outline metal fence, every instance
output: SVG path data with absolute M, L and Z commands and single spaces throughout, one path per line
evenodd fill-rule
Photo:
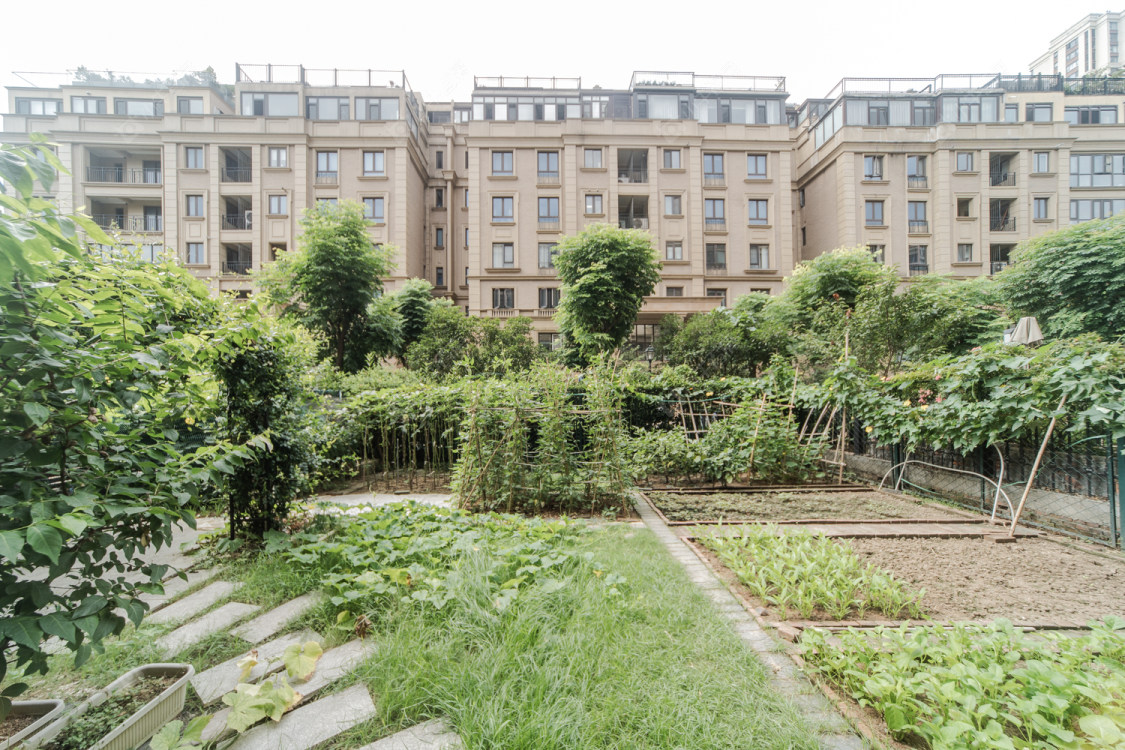
M 850 470 L 870 480 L 881 481 L 885 476 L 889 486 L 900 482 L 902 488 L 989 515 L 995 510 L 997 518 L 1010 520 L 1031 475 L 1043 436 L 1033 433 L 1022 439 L 962 452 L 951 449 L 919 448 L 908 452 L 903 445 L 879 445 L 869 439 L 863 424 L 850 420 L 846 437 L 844 461 Z M 1030 490 L 1019 523 L 1115 547 L 1125 547 L 1125 493 L 1119 478 L 1125 470 L 1125 440 L 1115 441 L 1104 435 L 1078 435 L 1057 431 L 1051 436 Z M 979 475 L 998 481 L 1003 493 Z

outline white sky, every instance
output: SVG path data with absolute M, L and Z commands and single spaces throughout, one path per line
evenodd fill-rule
M 119 0 L 108 4 L 74 0 L 9 0 L 0 29 L 0 85 L 18 83 L 9 71 L 62 71 L 84 65 L 91 69 L 159 74 L 214 67 L 222 82 L 233 83 L 235 63 L 303 64 L 310 68 L 404 69 L 413 88 L 428 101 L 468 100 L 474 75 L 582 76 L 584 86 L 626 88 L 633 70 L 680 70 L 705 74 L 786 75 L 791 104 L 826 94 L 841 77 L 931 77 L 939 73 L 1019 73 L 1047 48 L 1050 40 L 1088 13 L 1106 10 L 1067 2 L 970 0 L 792 1 L 647 0 L 584 2 L 401 0 L 299 2 Z

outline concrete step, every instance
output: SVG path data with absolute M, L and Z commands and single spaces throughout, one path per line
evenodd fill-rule
M 254 605 L 233 602 L 224 605 L 197 619 L 192 621 L 157 639 L 156 643 L 167 658 L 201 641 L 214 633 L 229 629 L 234 624 L 257 612 L 260 608 Z
M 191 684 L 203 705 L 210 705 L 237 686 L 242 669 L 237 665 L 247 654 L 242 654 L 195 675 L 191 680 Z M 305 630 L 297 633 L 289 634 L 259 646 L 256 650 L 258 663 L 251 671 L 247 678 L 246 682 L 256 682 L 262 678 L 284 668 L 281 659 L 286 647 L 311 641 L 323 642 L 322 637 L 312 631 Z
M 356 685 L 341 692 L 302 706 L 288 713 L 278 722 L 267 721 L 252 728 L 233 742 L 227 750 L 307 750 L 375 716 L 376 710 L 366 686 Z
M 461 750 L 463 745 L 458 735 L 449 730 L 448 726 L 442 719 L 434 719 L 404 730 L 358 749 L 361 750 Z
M 165 606 L 161 610 L 146 617 L 143 622 L 151 624 L 166 624 L 191 619 L 234 593 L 240 585 L 224 581 L 217 581 L 190 595 L 174 603 Z
M 284 629 L 286 625 L 304 614 L 324 601 L 325 597 L 322 592 L 316 591 L 298 597 L 263 614 L 233 630 L 232 634 L 250 643 L 259 643 L 271 637 Z

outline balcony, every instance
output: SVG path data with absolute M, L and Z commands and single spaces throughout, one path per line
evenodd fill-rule
M 725 175 L 712 173 L 708 174 L 704 173 L 704 187 L 725 187 Z
M 223 167 L 221 170 L 221 182 L 228 183 L 246 183 L 251 182 L 252 176 L 252 169 L 248 167 Z
M 727 231 L 727 224 L 724 218 L 705 218 L 705 231 L 710 232 L 723 232 Z
M 558 217 L 547 218 L 549 217 L 540 217 L 538 221 L 538 230 L 543 231 L 550 231 L 557 232 L 560 228 L 560 223 Z
M 706 274 L 712 276 L 727 276 L 728 270 L 726 263 L 720 263 L 708 262 L 706 265 Z
M 648 172 L 647 168 L 643 169 L 639 168 L 618 168 L 618 182 L 624 184 L 643 184 L 648 182 Z
M 315 185 L 336 185 L 338 182 L 338 171 L 317 171 L 315 177 Z
M 999 170 L 990 172 L 990 185 L 994 187 L 1011 187 L 1016 185 L 1016 181 L 1017 173 L 1014 171 Z
M 1007 216 L 994 216 L 990 218 L 990 231 L 997 232 L 1014 232 L 1017 230 L 1015 217 Z
M 561 184 L 560 175 L 558 171 L 541 171 L 537 173 L 537 184 L 543 186 L 557 186 Z
M 1009 263 L 1005 261 L 994 261 L 990 263 L 990 274 L 996 274 L 1003 270 L 1004 268 L 1008 267 Z
M 619 217 L 619 228 L 626 229 L 636 229 L 647 230 L 649 227 L 649 221 L 647 217 Z
M 929 228 L 928 221 L 924 220 L 912 220 L 908 222 L 908 232 L 911 234 L 929 234 Z
M 907 180 L 909 189 L 924 189 L 928 188 L 928 177 L 925 175 L 908 175 Z
M 252 261 L 248 260 L 227 260 L 222 263 L 221 272 L 224 275 L 232 275 L 245 276 L 249 274 L 253 266 Z
M 252 223 L 252 212 L 246 211 L 241 213 L 225 214 L 222 217 L 221 228 L 225 230 L 250 230 L 253 228 Z
M 102 229 L 140 233 L 158 233 L 163 232 L 162 216 L 147 215 L 143 216 L 121 216 L 114 214 L 93 214 L 92 217 L 95 223 Z
M 914 276 L 925 275 L 929 273 L 929 267 L 928 263 L 910 263 L 908 271 L 909 276 Z
M 89 166 L 87 170 L 87 182 L 122 184 L 139 184 L 158 185 L 162 184 L 162 170 L 158 168 L 139 168 L 129 169 L 119 166 Z

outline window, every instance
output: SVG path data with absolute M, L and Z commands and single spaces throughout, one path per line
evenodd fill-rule
M 929 272 L 928 256 L 928 246 L 924 245 L 910 245 L 908 251 L 909 275 L 916 275 L 925 274 Z
M 720 304 L 721 307 L 726 307 L 727 301 L 727 289 L 723 288 L 721 289 L 709 289 L 705 292 L 707 297 L 717 297 L 721 299 Z
M 556 348 L 561 342 L 561 334 L 553 332 L 546 333 L 538 333 L 538 343 L 541 348 L 551 351 L 556 349 Z
M 469 246 L 470 229 L 467 225 L 464 229 L 464 246 L 467 250 Z
M 868 244 L 867 249 L 871 254 L 874 261 L 880 264 L 885 263 L 885 244 Z
M 709 153 L 703 155 L 704 163 L 704 176 L 705 180 L 722 180 L 724 177 L 724 155 L 720 153 Z
M 865 226 L 884 226 L 884 201 L 880 200 L 867 200 L 865 203 Z
M 204 216 L 204 204 L 202 195 L 186 195 L 186 209 L 185 216 L 190 217 L 200 217 Z
M 1070 160 L 1070 187 L 1125 187 L 1125 154 L 1118 153 L 1077 154 L 1072 154 Z
M 538 200 L 538 218 L 539 222 L 550 223 L 559 223 L 559 197 L 540 197 Z
M 385 120 L 399 120 L 399 98 L 370 98 L 356 97 L 356 119 L 372 121 Z
M 445 287 L 444 267 L 435 267 L 435 287 Z
M 603 195 L 585 195 L 585 213 L 588 215 L 603 215 Z
M 492 222 L 504 222 L 506 223 L 514 221 L 514 198 L 510 197 L 494 197 L 492 200 Z
M 551 269 L 555 267 L 555 259 L 558 254 L 557 243 L 553 242 L 539 243 L 538 248 L 538 267 L 541 269 Z
M 767 270 L 770 268 L 769 259 L 769 246 L 764 244 L 751 244 L 749 247 L 749 268 L 752 270 Z
M 798 203 L 801 208 L 805 207 L 806 197 L 804 188 L 800 188 L 798 191 Z
M 338 206 L 338 198 L 332 197 L 323 197 L 315 199 L 317 206 Z
M 316 177 L 317 181 L 335 182 L 338 177 L 338 153 L 334 151 L 319 151 L 317 154 L 317 172 Z
M 444 188 L 435 188 L 435 208 L 444 208 Z
M 159 100 L 155 100 L 125 99 L 119 98 L 114 100 L 114 113 L 118 115 L 144 117 L 158 117 L 163 115 L 163 102 Z
M 71 96 L 71 112 L 75 113 L 90 114 L 106 114 L 106 99 L 102 97 Z
M 467 187 L 463 192 L 463 204 L 464 208 L 469 208 L 469 190 Z
M 541 151 L 537 153 L 538 167 L 538 177 L 544 179 L 558 179 L 559 175 L 559 155 L 557 151 Z
M 800 234 L 801 246 L 807 246 L 807 236 L 806 227 L 801 227 Z
M 923 188 L 927 186 L 927 158 L 923 155 L 907 155 L 907 173 L 908 187 L 919 188 Z
M 1079 199 L 1070 201 L 1071 222 L 1075 223 L 1095 219 L 1104 219 L 1118 214 L 1125 213 L 1125 199 Z
M 1013 103 L 1005 104 L 1004 117 L 1004 122 L 1009 123 L 1017 123 L 1019 119 L 1018 114 L 1019 107 L 1018 104 Z
M 1050 122 L 1052 119 L 1052 104 L 1048 103 L 1030 103 L 1026 105 L 1026 118 L 1028 122 Z
M 444 239 L 444 228 L 440 227 L 435 227 L 435 247 L 440 248 L 444 248 L 445 244 Z
M 677 169 L 681 168 L 681 149 L 663 149 L 663 165 L 665 169 Z
M 1033 155 L 1033 172 L 1042 174 L 1043 173 L 1049 173 L 1049 152 L 1035 152 Z
M 385 152 L 381 151 L 363 151 L 363 172 L 364 176 L 385 176 Z
M 444 150 L 437 150 L 435 154 L 435 167 L 440 170 L 444 168 Z
M 185 148 L 185 169 L 204 169 L 204 160 L 203 147 L 197 146 L 189 146 Z
M 383 222 L 385 219 L 385 199 L 382 197 L 363 197 L 365 219 L 377 222 Z
M 1033 201 L 1033 218 L 1036 220 L 1048 220 L 1051 218 L 1049 214 L 1049 197 L 1035 197 Z
M 243 93 L 241 101 L 241 114 L 245 116 L 294 117 L 299 116 L 299 97 L 297 93 Z
M 584 151 L 584 168 L 602 168 L 602 149 L 598 148 L 586 148 Z
M 470 276 L 470 267 L 466 266 L 464 269 L 464 285 L 467 286 L 469 282 Z M 467 313 L 467 308 L 466 311 Z
M 1094 124 L 1116 124 L 1118 120 L 1118 111 L 1116 106 L 1069 106 L 1064 108 L 1064 118 L 1066 122 L 1077 125 Z
M 515 245 L 509 242 L 493 242 L 493 269 L 515 269 Z
M 956 157 L 956 171 L 961 172 L 970 172 L 974 171 L 974 154 L 971 152 L 957 152 Z
M 957 246 L 957 263 L 973 263 L 973 245 L 970 243 L 959 243 Z
M 724 228 L 726 223 L 725 218 L 725 199 L 705 199 L 705 226 L 709 228 Z
M 727 267 L 727 257 L 725 244 L 717 243 L 707 243 L 705 246 L 705 258 L 707 270 L 725 270 Z
M 925 201 L 908 201 L 908 231 L 912 233 L 923 233 L 928 232 L 927 205 Z
M 284 216 L 288 215 L 288 195 L 269 195 L 269 215 Z
M 205 247 L 204 243 L 198 242 L 192 242 L 186 244 L 185 262 L 189 265 L 204 265 L 206 261 Z
M 288 151 L 287 147 L 270 147 L 268 153 L 268 166 L 271 168 L 288 168 L 288 161 L 287 157 Z
M 666 248 L 665 259 L 671 261 L 683 261 L 683 246 L 682 241 L 668 241 L 666 244 Z
M 764 154 L 749 154 L 747 158 L 747 175 L 749 179 L 767 179 L 767 156 Z
M 514 174 L 513 159 L 513 152 L 509 151 L 492 151 L 492 175 L 497 176 L 510 176 Z
M 493 309 L 514 309 L 514 288 L 494 288 L 492 291 L 492 305 Z
M 684 287 L 680 286 L 670 286 L 665 288 L 665 293 L 667 297 L 684 297 Z
M 204 102 L 202 97 L 177 97 L 177 114 L 200 115 L 204 114 Z
M 539 309 L 557 309 L 560 298 L 560 290 L 557 288 L 539 288 Z
M 748 201 L 748 225 L 758 225 L 760 226 L 769 224 L 768 213 L 768 200 L 764 199 L 752 199 Z
M 864 180 L 871 181 L 879 181 L 883 180 L 883 155 L 869 155 L 864 157 Z
M 668 216 L 682 216 L 682 197 L 679 195 L 666 195 L 664 198 L 664 214 Z
M 970 218 L 974 215 L 972 209 L 973 203 L 973 199 L 970 197 L 966 198 L 957 198 L 957 218 Z
M 916 126 L 933 126 L 936 120 L 934 103 L 930 100 L 920 100 L 914 102 L 912 108 L 911 121 L 911 125 Z
M 37 115 L 45 115 L 50 116 L 57 115 L 62 108 L 62 104 L 61 100 L 49 99 L 27 98 L 16 98 L 16 114 Z

